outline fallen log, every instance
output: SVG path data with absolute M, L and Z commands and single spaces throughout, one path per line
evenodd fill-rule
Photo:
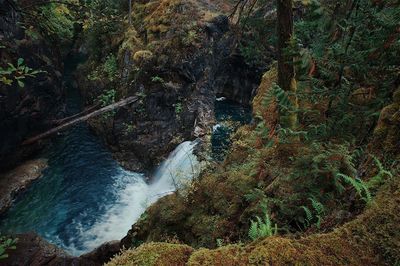
M 100 106 L 100 104 L 95 104 L 97 105 L 94 105 L 85 109 L 81 112 L 64 118 L 58 120 L 54 120 L 50 122 L 52 126 L 57 126 L 65 123 L 74 119 L 82 116 L 92 112 L 94 110 Z
M 107 106 L 78 118 L 73 119 L 73 120 L 61 125 L 51 129 L 43 133 L 24 141 L 22 144 L 23 146 L 32 144 L 39 140 L 43 139 L 68 128 L 78 123 L 83 122 L 89 119 L 100 115 L 118 108 L 120 108 L 129 104 L 136 102 L 139 98 L 135 96 L 133 96 Z

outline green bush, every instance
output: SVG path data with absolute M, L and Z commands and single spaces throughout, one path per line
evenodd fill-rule
M 74 24 L 76 19 L 66 5 L 54 3 L 50 3 L 40 7 L 37 11 L 37 15 L 44 19 L 39 19 L 38 27 L 50 37 L 62 41 L 69 41 L 73 38 L 74 32 Z
M 112 54 L 111 54 L 107 56 L 105 61 L 103 67 L 104 72 L 107 74 L 109 80 L 112 81 L 117 77 L 118 73 L 118 65 L 116 57 Z
M 8 257 L 8 254 L 5 252 L 8 250 L 12 250 L 16 249 L 16 244 L 18 240 L 19 239 L 13 239 L 3 236 L 0 235 L 0 260 Z
M 88 75 L 88 79 L 92 81 L 101 80 L 107 79 L 107 80 L 111 82 L 115 80 L 117 78 L 118 74 L 118 63 L 116 58 L 113 54 L 109 54 L 105 59 L 104 63 L 103 63 L 96 68 L 92 70 L 92 72 Z
M 115 102 L 116 92 L 116 90 L 115 89 L 111 89 L 106 91 L 98 97 L 98 100 L 102 107 L 104 107 L 111 104 Z
M 19 58 L 16 66 L 11 63 L 8 63 L 8 67 L 4 68 L 0 67 L 0 82 L 1 82 L 6 85 L 11 85 L 16 82 L 21 89 L 25 86 L 24 80 L 28 77 L 32 77 L 32 78 L 36 77 L 37 74 L 42 73 L 45 71 L 38 70 L 34 70 L 26 65 L 24 64 L 24 60 L 23 58 Z

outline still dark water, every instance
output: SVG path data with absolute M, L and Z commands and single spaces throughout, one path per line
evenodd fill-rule
M 232 101 L 226 99 L 220 98 L 215 103 L 215 112 L 217 124 L 213 127 L 213 134 L 211 139 L 212 147 L 212 156 L 214 160 L 219 161 L 223 161 L 230 147 L 231 143 L 231 135 L 236 131 L 239 126 L 250 123 L 252 119 L 251 107 L 245 107 Z

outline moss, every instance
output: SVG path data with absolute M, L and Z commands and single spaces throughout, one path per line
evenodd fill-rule
M 400 148 L 400 143 L 399 139 L 400 131 L 400 104 L 399 100 L 400 96 L 400 90 L 397 90 L 393 96 L 393 103 L 387 106 L 382 110 L 376 127 L 374 131 L 374 141 L 371 142 L 370 149 L 372 151 L 377 155 L 388 154 L 396 154 Z
M 200 266 L 223 265 L 245 265 L 247 262 L 245 255 L 246 255 L 244 250 L 242 246 L 238 245 L 229 245 L 213 250 L 201 249 L 195 252 L 190 258 L 187 265 Z
M 141 50 L 134 53 L 133 58 L 135 62 L 136 63 L 140 65 L 149 62 L 153 57 L 153 53 L 151 51 L 147 50 Z
M 264 98 L 268 93 L 272 86 L 277 80 L 278 77 L 277 68 L 273 66 L 270 70 L 263 75 L 261 83 L 259 87 L 256 95 L 253 101 L 253 112 L 255 116 L 262 117 L 265 122 L 267 127 L 272 128 L 276 120 L 278 115 L 276 106 L 275 102 L 267 106 L 264 106 L 263 103 Z
M 130 51 L 132 55 L 133 54 L 144 46 L 136 31 L 134 28 L 130 27 L 125 31 L 125 35 L 120 46 L 118 54 L 120 58 L 123 56 L 125 51 Z
M 272 237 L 243 246 L 237 245 L 231 245 L 213 250 L 201 249 L 191 255 L 188 265 L 382 265 L 386 264 L 391 265 L 400 260 L 400 218 L 398 214 L 400 210 L 400 179 L 398 176 L 383 187 L 378 195 L 373 205 L 363 214 L 353 221 L 328 234 L 316 234 L 305 238 L 297 239 L 278 237 Z
M 191 247 L 184 245 L 165 243 L 150 243 L 140 246 L 139 248 L 127 250 L 122 252 L 122 254 L 115 256 L 110 262 L 105 265 L 110 266 L 122 265 L 126 266 L 170 266 L 174 265 L 175 266 L 186 265 L 186 261 L 188 260 L 190 255 L 193 251 Z
M 283 211 L 290 212 L 299 207 L 291 197 L 296 193 L 296 182 L 286 180 L 294 170 L 292 158 L 310 158 L 309 163 L 317 156 L 301 143 L 294 145 L 287 145 L 275 143 L 267 147 L 265 138 L 253 124 L 241 128 L 236 134 L 231 151 L 223 165 L 214 167 L 207 171 L 189 187 L 184 190 L 159 200 L 148 209 L 145 216 L 133 226 L 125 242 L 128 246 L 151 241 L 162 241 L 174 236 L 194 247 L 215 247 L 217 237 L 237 242 L 246 238 L 249 220 L 258 211 L 256 203 L 249 202 L 244 198 L 252 189 L 261 187 L 264 193 L 276 200 L 290 200 L 292 204 L 280 211 L 279 215 L 284 217 Z M 278 237 L 270 238 L 247 245 L 229 245 L 215 250 L 201 249 L 190 256 L 189 265 L 231 265 L 262 264 L 285 265 L 289 264 L 306 265 L 375 265 L 383 262 L 383 256 L 387 256 L 387 261 L 394 262 L 398 259 L 396 251 L 399 251 L 398 218 L 394 216 L 400 210 L 392 203 L 400 198 L 398 194 L 391 202 L 380 204 L 380 199 L 363 215 L 353 222 L 344 226 L 329 234 L 318 234 L 298 239 Z M 156 0 L 134 2 L 135 26 L 139 33 L 133 30 L 125 36 L 121 48 L 130 50 L 135 62 L 139 64 L 152 58 L 158 58 L 160 67 L 174 60 L 186 59 L 189 54 L 184 40 L 195 48 L 195 43 L 205 37 L 204 32 L 197 29 L 208 19 L 214 17 L 216 13 L 204 10 L 204 3 L 208 1 Z M 394 103 L 383 110 L 374 135 L 373 149 L 394 152 L 399 151 L 399 121 L 400 89 L 393 95 Z M 264 75 L 253 104 L 253 113 L 264 122 L 264 128 L 273 128 L 277 120 L 276 104 L 265 105 L 263 101 L 277 78 L 277 68 L 273 67 Z M 140 248 L 127 251 L 131 260 L 137 263 L 148 261 L 154 265 L 162 255 L 164 244 L 146 244 Z M 323 119 L 328 103 L 321 102 L 314 106 L 310 103 L 299 103 L 319 111 L 314 116 L 306 118 L 317 121 Z M 369 90 L 363 88 L 355 92 L 354 102 L 360 104 L 368 104 L 363 97 L 357 97 Z M 332 179 L 331 173 L 321 175 L 324 180 Z M 174 248 L 171 253 L 185 253 Z M 376 253 L 382 254 L 380 258 L 375 257 Z M 159 245 L 160 251 L 153 247 Z M 339 155 L 337 161 L 343 161 Z
M 275 143 L 270 146 L 259 145 L 260 134 L 254 126 L 248 125 L 239 129 L 235 135 L 230 154 L 222 165 L 211 168 L 185 190 L 162 199 L 153 205 L 147 212 L 147 218 L 139 221 L 130 233 L 130 241 L 161 241 L 168 236 L 176 235 L 180 240 L 195 247 L 215 247 L 216 239 L 221 238 L 227 243 L 246 238 L 249 220 L 258 210 L 256 205 L 245 200 L 245 196 L 254 188 L 263 187 L 263 192 L 277 201 L 290 201 L 292 205 L 285 205 L 283 210 L 278 211 L 281 217 L 296 208 L 296 183 L 285 178 L 293 172 L 294 163 L 286 158 L 302 158 L 307 160 L 315 158 L 315 153 L 310 147 L 300 143 L 292 144 L 281 144 Z M 202 248 L 194 252 L 187 259 L 188 265 L 392 265 L 400 260 L 400 179 L 398 174 L 381 188 L 374 201 L 365 212 L 352 221 L 326 234 L 314 234 L 296 239 L 292 236 L 268 238 L 244 245 L 228 245 L 214 250 Z M 394 154 L 394 158 L 399 158 L 400 142 L 399 127 L 400 123 L 399 106 L 395 92 L 394 103 L 383 109 L 369 150 L 375 152 L 379 149 L 385 153 L 389 151 Z M 271 121 L 275 118 L 262 103 L 263 97 L 276 78 L 276 69 L 271 69 L 264 77 L 254 102 L 254 112 L 261 115 L 266 122 Z M 341 172 L 351 175 L 351 170 L 345 159 L 345 154 L 338 145 L 316 147 L 319 152 L 332 150 L 338 153 L 328 153 L 330 162 L 337 165 Z M 322 179 L 327 180 L 332 178 L 331 172 L 321 172 Z M 274 220 L 274 210 L 269 206 Z M 373 173 L 366 165 L 366 171 Z M 279 225 L 287 224 L 282 221 Z

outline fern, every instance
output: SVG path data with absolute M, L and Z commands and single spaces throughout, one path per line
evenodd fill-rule
M 306 215 L 304 222 L 305 221 L 304 223 L 306 227 L 310 226 L 312 224 L 313 216 L 312 212 L 311 211 L 308 207 L 304 206 L 301 206 L 301 207 L 304 211 Z
M 216 238 L 217 247 L 222 247 L 224 244 L 224 240 L 219 238 L 217 240 Z
M 262 139 L 264 140 L 268 139 L 270 132 L 270 131 L 263 121 L 263 122 L 258 123 L 257 127 L 255 129 L 256 135 Z
M 275 101 L 278 105 L 280 111 L 289 110 L 293 110 L 293 107 L 290 100 L 287 92 L 286 92 L 276 84 L 273 84 L 271 88 L 264 96 L 262 103 L 263 106 L 266 107 L 270 105 Z
M 308 139 L 308 135 L 306 131 L 296 131 L 289 128 L 280 128 L 278 131 L 279 135 L 281 136 L 282 142 L 285 142 L 285 139 L 292 137 L 302 137 L 307 140 Z
M 372 196 L 366 183 L 361 180 L 362 179 L 357 178 L 353 178 L 349 176 L 342 174 L 338 173 L 337 176 L 338 178 L 342 178 L 345 182 L 349 184 L 356 190 L 358 195 L 368 204 L 372 201 Z
M 258 232 L 258 223 L 254 221 L 251 221 L 251 224 L 249 230 L 248 235 L 250 238 L 250 239 L 254 240 L 258 238 L 259 237 Z
M 316 213 L 316 220 L 317 218 L 316 225 L 319 230 L 322 220 L 323 214 L 325 210 L 324 205 L 320 202 L 318 201 L 314 198 L 309 198 L 309 199 L 311 202 L 312 206 Z
M 385 177 L 392 178 L 393 178 L 393 174 L 389 171 L 385 169 L 379 159 L 374 156 L 372 156 L 373 159 L 375 163 L 378 168 L 378 173 L 368 181 L 367 186 L 370 189 L 378 186 L 383 182 Z
M 251 219 L 251 224 L 249 230 L 248 235 L 250 239 L 255 240 L 260 238 L 269 237 L 275 235 L 277 235 L 278 231 L 278 228 L 276 223 L 273 227 L 269 216 L 266 212 L 264 219 L 263 220 L 258 216 L 256 216 L 256 221 L 252 220 Z
M 256 188 L 250 191 L 250 193 L 244 195 L 246 196 L 244 196 L 247 201 L 252 202 L 261 200 L 265 199 L 265 196 L 264 191 L 258 188 Z
M 324 205 L 313 197 L 308 199 L 311 201 L 312 206 L 318 215 L 322 215 L 323 214 L 325 210 Z
M 315 224 L 319 230 L 322 220 L 323 216 L 325 212 L 325 208 L 323 204 L 320 202 L 314 197 L 307 198 L 310 200 L 312 206 L 312 210 L 306 206 L 304 206 L 304 205 L 300 207 L 304 211 L 306 216 L 303 223 L 306 227 L 308 227 L 315 223 Z

